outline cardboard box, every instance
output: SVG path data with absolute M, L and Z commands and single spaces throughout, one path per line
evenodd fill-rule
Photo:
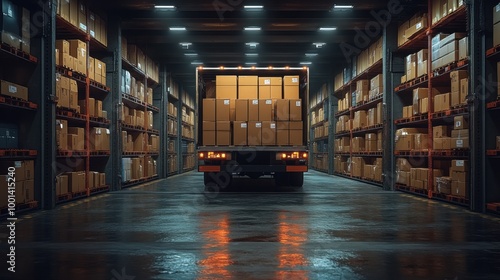
M 469 127 L 468 119 L 464 116 L 457 116 L 455 117 L 454 118 L 454 128 L 455 130 L 459 130 L 468 129 Z
M 271 86 L 269 85 L 259 85 L 258 90 L 258 98 L 261 99 L 272 99 L 271 96 Z M 270 84 L 270 79 L 265 81 L 269 81 Z M 253 97 L 252 99 L 254 99 Z
M 416 134 L 414 135 L 415 139 L 415 150 L 428 150 L 430 147 L 429 139 L 427 134 Z
M 469 138 L 469 130 L 467 129 L 454 129 L 453 131 L 452 129 L 451 136 L 453 138 Z
M 284 88 L 284 99 L 299 99 L 299 87 L 297 86 L 293 86 L 285 85 Z
M 56 177 L 57 182 L 56 195 L 63 195 L 69 193 L 69 180 L 68 175 L 61 175 Z
M 451 101 L 451 97 L 450 93 L 445 93 L 447 94 L 440 94 L 435 96 L 434 99 L 434 111 L 437 112 L 445 111 L 450 109 Z
M 216 122 L 212 121 L 203 121 L 203 145 L 206 146 L 215 146 L 216 144 Z
M 260 97 L 259 92 L 259 88 L 257 85 L 253 86 L 247 86 L 249 85 L 244 86 L 240 86 L 242 85 L 238 86 L 238 99 L 259 99 Z M 270 93 L 269 91 L 269 95 L 270 97 Z
M 236 86 L 238 85 L 237 80 L 237 76 L 233 75 L 217 75 L 216 78 L 216 85 L 219 86 Z
M 469 147 L 469 138 L 452 138 L 451 141 L 451 149 L 468 149 Z
M 83 31 L 87 32 L 88 29 L 87 24 L 87 9 L 86 5 L 83 1 L 79 0 L 78 3 L 78 27 Z
M 277 101 L 276 99 L 275 117 L 277 121 L 289 121 L 290 119 L 290 105 L 291 101 L 286 99 L 278 99 Z M 295 107 L 294 110 L 295 112 Z
M 468 37 L 466 37 L 459 40 L 459 60 L 463 60 L 469 57 L 469 46 Z
M 452 165 L 451 170 L 454 171 L 465 172 L 469 172 L 469 164 L 468 160 L 452 160 Z M 452 179 L 458 179 L 456 178 L 452 176 Z M 465 182 L 466 180 L 462 179 L 464 180 L 458 180 Z
M 500 3 L 496 5 L 493 8 L 493 24 L 497 24 L 496 23 L 500 22 Z
M 78 27 L 78 21 L 79 9 L 78 0 L 70 0 L 70 7 L 69 16 L 70 22 L 73 26 Z
M 300 146 L 304 145 L 303 140 L 303 122 L 301 122 L 293 121 L 289 123 L 290 134 L 289 135 L 289 141 L 291 146 Z
M 249 100 L 248 107 L 248 121 L 259 121 L 259 103 L 260 103 L 258 99 L 253 99 L 255 100 Z
M 133 135 L 133 151 L 140 152 L 144 151 L 145 149 L 145 137 L 144 133 L 140 133 L 135 136 L 135 138 Z
M 70 22 L 70 0 L 60 0 L 59 3 L 59 15 L 64 19 L 69 22 Z
M 450 135 L 450 130 L 448 126 L 434 126 L 433 129 L 433 138 L 438 138 L 449 137 Z
M 216 120 L 217 122 L 222 121 L 230 121 L 230 106 L 231 100 L 227 99 L 217 99 L 216 102 Z
M 353 153 L 357 153 L 365 151 L 365 139 L 361 137 L 355 137 L 352 139 L 351 150 Z
M 247 143 L 248 135 L 248 123 L 245 121 L 236 121 L 235 120 L 233 130 L 234 128 L 233 139 L 233 144 L 236 146 L 246 146 L 248 142 Z
M 276 132 L 277 134 L 276 122 L 272 121 L 263 121 L 262 124 L 262 129 L 261 133 L 262 133 L 261 139 L 263 147 L 264 146 L 272 146 L 276 145 Z
M 429 61 L 425 60 L 421 62 L 418 62 L 417 65 L 417 77 L 420 77 L 428 74 L 428 62 Z
M 281 86 L 271 86 L 271 99 L 282 99 L 283 97 L 283 87 Z M 279 79 L 280 81 L 282 80 L 280 79 Z
M 68 135 L 77 135 L 76 146 L 73 146 L 73 150 L 84 150 L 85 148 L 85 130 L 84 128 L 76 127 L 68 127 Z
M 368 92 L 370 89 L 370 80 L 360 80 L 356 82 L 356 91 L 361 91 Z
M 259 121 L 263 122 L 264 121 L 270 121 L 274 119 L 273 112 L 273 101 L 269 99 L 270 100 L 259 100 Z
M 262 122 L 254 121 L 249 121 L 248 126 L 248 145 L 251 146 L 261 146 L 262 144 Z
M 203 121 L 212 121 L 212 122 L 216 121 L 216 99 L 203 99 Z
M 95 100 L 94 106 L 95 104 L 94 115 L 96 117 L 101 118 L 103 117 L 102 113 L 103 113 L 102 107 L 103 105 L 101 100 Z
M 284 76 L 283 81 L 283 85 L 286 86 L 299 86 L 300 83 L 299 76 Z
M 467 102 L 467 97 L 469 93 L 469 79 L 467 78 L 465 78 L 460 80 L 460 95 L 459 104 L 466 104 Z
M 216 126 L 217 135 L 216 138 L 216 145 L 221 146 L 227 146 L 231 145 L 231 125 L 230 121 L 217 121 Z
M 451 188 L 451 195 L 462 197 L 468 197 L 467 192 L 467 183 L 464 182 L 452 181 Z
M 237 90 L 238 90 L 237 86 L 221 86 L 217 85 L 216 88 L 216 99 L 237 99 Z
M 238 86 L 258 86 L 259 84 L 259 80 L 258 76 L 238 76 Z
M 23 163 L 25 171 L 25 180 L 34 180 L 35 178 L 35 165 L 33 160 L 26 160 L 28 161 L 24 161 Z
M 422 114 L 427 114 L 428 112 L 428 108 L 429 100 L 428 98 L 424 98 L 419 101 L 419 113 Z
M 20 85 L 2 80 L 0 80 L 0 94 L 5 95 L 24 100 L 28 101 L 28 88 L 25 87 Z
M 380 74 L 371 79 L 370 84 L 370 89 L 381 88 L 383 88 L 383 74 Z
M 68 139 L 67 141 L 68 133 L 68 125 L 66 120 L 56 120 L 56 144 L 58 148 L 58 150 L 68 150 Z
M 239 100 L 235 100 L 235 121 L 243 122 L 247 122 L 248 120 L 248 100 L 244 100 L 238 99 Z
M 450 72 L 451 84 L 451 92 L 460 92 L 460 81 L 463 79 L 468 78 L 469 75 L 467 70 L 457 70 L 459 71 L 454 71 Z
M 295 100 L 291 99 L 290 102 L 290 121 L 302 121 L 302 101 L 300 100 Z
M 278 121 L 276 125 L 277 125 L 277 139 L 276 144 L 279 146 L 285 146 L 289 145 L 289 122 L 287 121 Z

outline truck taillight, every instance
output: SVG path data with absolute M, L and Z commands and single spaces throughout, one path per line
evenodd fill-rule
M 283 152 L 281 153 L 277 153 L 276 156 L 276 160 L 294 160 L 307 159 L 308 157 L 308 153 L 294 152 Z
M 204 153 L 200 152 L 198 155 L 200 160 L 205 160 L 203 159 L 210 160 L 231 160 L 231 155 L 230 153 L 218 152 L 210 152 Z

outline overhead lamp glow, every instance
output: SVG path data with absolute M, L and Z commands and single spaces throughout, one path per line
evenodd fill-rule
M 318 56 L 318 53 L 306 53 L 305 56 L 308 57 L 314 57 Z
M 256 42 L 248 42 L 250 43 L 246 43 L 246 47 L 247 46 L 254 48 L 258 46 L 260 44 Z
M 300 62 L 300 65 L 310 65 L 313 63 L 311 62 Z
M 312 44 L 315 45 L 316 48 L 321 48 L 327 44 L 325 43 L 320 42 L 316 42 Z
M 245 4 L 244 9 L 249 10 L 260 10 L 264 8 L 264 6 L 262 5 L 246 5 Z
M 337 5 L 335 4 L 333 8 L 336 9 L 352 9 L 355 7 L 352 5 Z
M 336 27 L 320 27 L 319 30 L 322 31 L 333 31 L 337 29 Z
M 248 62 L 244 64 L 248 65 L 255 65 L 258 63 L 254 62 Z
M 244 55 L 254 57 L 258 56 L 258 54 L 256 53 L 247 53 Z
M 245 27 L 244 30 L 247 31 L 260 31 L 261 29 L 261 27 L 251 26 L 249 27 Z
M 193 65 L 203 65 L 203 63 L 201 62 L 195 61 L 190 63 Z
M 170 27 L 169 30 L 174 31 L 186 31 L 186 28 L 184 27 Z
M 198 54 L 196 53 L 185 53 L 185 56 L 198 56 Z
M 155 5 L 155 8 L 158 9 L 174 10 L 177 8 L 173 5 Z

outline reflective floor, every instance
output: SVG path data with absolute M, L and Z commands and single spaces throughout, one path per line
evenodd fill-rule
M 398 192 L 388 192 L 376 187 L 314 172 L 307 173 L 303 190 L 284 189 L 279 192 L 268 192 L 274 188 L 271 179 L 262 179 L 251 184 L 239 180 L 234 181 L 240 192 L 232 190 L 208 195 L 203 194 L 202 175 L 194 172 L 144 186 L 104 195 L 23 217 L 16 226 L 16 274 L 7 272 L 6 224 L 2 223 L 0 279 L 104 279 L 108 280 L 171 279 L 500 279 L 500 219 L 471 213 L 462 208 L 422 199 Z

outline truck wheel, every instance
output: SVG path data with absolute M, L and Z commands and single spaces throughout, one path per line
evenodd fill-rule
M 290 185 L 294 187 L 301 187 L 303 186 L 304 178 L 304 174 L 302 173 L 290 173 Z
M 278 172 L 274 174 L 275 183 L 276 187 L 280 187 L 289 186 L 290 184 L 290 178 L 289 173 L 282 172 Z

